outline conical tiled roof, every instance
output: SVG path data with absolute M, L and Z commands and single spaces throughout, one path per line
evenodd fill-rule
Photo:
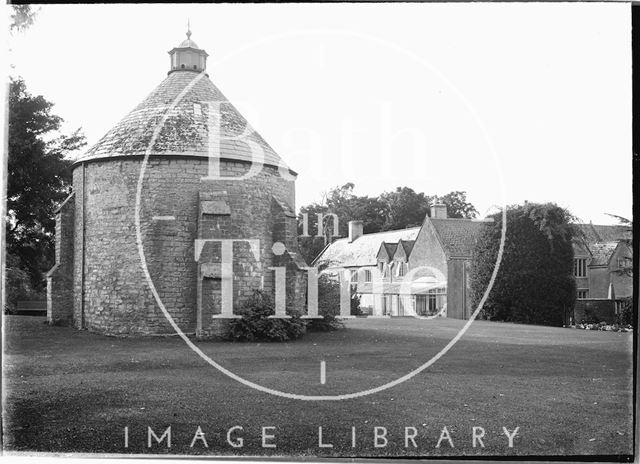
M 116 157 L 144 155 L 162 118 L 168 113 L 168 117 L 157 135 L 151 151 L 151 155 L 166 155 L 208 157 L 212 153 L 218 153 L 214 147 L 219 143 L 219 151 L 221 159 L 260 162 L 274 166 L 288 166 L 259 134 L 252 129 L 246 120 L 210 80 L 207 75 L 189 70 L 178 70 L 170 73 L 164 81 L 141 103 L 75 162 Z M 211 113 L 215 122 L 212 126 L 213 134 L 209 137 L 209 123 Z M 177 104 L 174 103 L 185 89 L 187 90 Z M 260 148 L 264 156 L 261 160 Z

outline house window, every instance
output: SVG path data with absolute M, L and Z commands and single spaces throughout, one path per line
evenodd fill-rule
M 428 315 L 428 296 L 426 295 L 418 294 L 420 295 L 415 295 L 415 306 L 416 314 L 420 316 L 423 316 Z
M 384 263 L 383 261 L 379 261 L 378 264 L 379 273 L 384 274 Z
M 577 298 L 580 299 L 587 299 L 588 297 L 589 290 L 587 289 L 578 289 L 577 292 Z
M 405 275 L 406 269 L 406 264 L 404 263 L 399 263 L 398 265 L 397 276 L 401 277 Z
M 357 285 L 358 279 L 358 274 L 357 270 L 351 270 L 350 273 L 350 282 L 352 286 L 353 286 Z
M 577 277 L 586 277 L 586 268 L 587 270 L 586 262 L 586 258 L 575 258 L 574 261 L 574 276 Z
M 623 257 L 625 258 L 619 258 L 618 261 L 618 267 L 621 269 L 627 269 L 632 267 L 632 259 L 628 257 Z
M 430 289 L 427 296 L 428 298 L 427 305 L 428 313 L 432 315 L 440 311 L 444 305 L 446 298 L 446 288 L 437 288 L 435 289 Z
M 431 314 L 432 313 L 436 310 L 437 303 L 437 299 L 435 294 L 432 289 L 429 291 L 428 300 L 428 310 Z
M 367 269 L 364 272 L 364 281 L 367 282 L 371 282 L 372 280 L 372 274 L 371 270 Z

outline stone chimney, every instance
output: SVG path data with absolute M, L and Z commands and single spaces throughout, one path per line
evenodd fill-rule
M 445 219 L 448 217 L 447 214 L 447 208 L 445 204 L 434 204 L 431 208 L 431 218 L 440 219 Z
M 348 226 L 348 238 L 349 244 L 356 240 L 363 235 L 363 221 L 359 220 L 352 220 L 354 221 L 349 221 Z

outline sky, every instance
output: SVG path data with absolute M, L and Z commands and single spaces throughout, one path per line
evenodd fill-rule
M 164 79 L 169 68 L 169 50 L 183 41 L 189 19 L 194 41 L 210 54 L 206 69 L 212 81 L 297 173 L 296 207 L 320 201 L 325 191 L 352 181 L 357 194 L 374 196 L 404 185 L 433 196 L 461 189 L 483 216 L 503 204 L 550 201 L 567 208 L 582 221 L 603 224 L 617 223 L 605 212 L 631 218 L 631 36 L 630 5 L 621 3 L 497 4 L 469 3 L 417 4 L 346 4 L 42 5 L 34 24 L 24 32 L 7 35 L 9 75 L 23 77 L 31 93 L 40 94 L 55 103 L 54 112 L 65 119 L 65 132 L 82 127 L 91 146 L 141 101 Z

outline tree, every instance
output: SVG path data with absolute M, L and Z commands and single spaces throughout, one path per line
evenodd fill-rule
M 573 252 L 572 241 L 577 229 L 572 223 L 575 218 L 566 210 L 551 203 L 542 204 L 528 203 L 520 206 L 512 206 L 507 209 L 507 232 L 503 255 L 495 283 L 484 306 L 482 317 L 493 320 L 561 326 L 566 311 L 573 307 L 576 297 L 576 285 L 573 276 Z M 486 226 L 478 240 L 473 255 L 471 270 L 471 290 L 473 306 L 477 306 L 485 292 L 495 265 L 500 242 L 502 226 L 502 213 L 493 214 L 494 222 Z
M 9 129 L 7 175 L 6 251 L 19 259 L 19 268 L 28 273 L 35 288 L 40 290 L 43 286 L 42 272 L 51 267 L 54 249 L 53 236 L 55 225 L 54 211 L 69 193 L 71 180 L 70 161 L 65 156 L 87 144 L 79 128 L 70 135 L 55 136 L 63 120 L 51 112 L 53 104 L 40 95 L 35 97 L 29 93 L 23 79 L 11 79 L 9 91 Z
M 474 206 L 468 202 L 464 191 L 454 191 L 442 196 L 429 196 L 422 192 L 418 193 L 408 187 L 397 187 L 394 192 L 385 192 L 378 197 L 387 205 L 388 214 L 382 230 L 395 230 L 418 226 L 422 224 L 426 215 L 431 214 L 431 206 L 437 203 L 446 204 L 448 217 L 455 218 L 475 218 L 478 213 Z
M 478 213 L 475 207 L 466 200 L 466 192 L 462 191 L 453 191 L 445 195 L 437 198 L 439 202 L 446 205 L 448 217 L 455 218 L 464 218 L 471 219 L 477 217 Z
M 416 193 L 413 189 L 406 187 L 397 187 L 394 192 L 386 192 L 380 195 L 380 199 L 387 205 L 388 214 L 384 223 L 383 230 L 396 230 L 410 227 L 419 226 L 423 223 L 425 216 L 430 213 L 430 206 L 435 198 L 427 196 L 423 193 Z
M 348 222 L 352 220 L 363 220 L 363 233 L 373 233 L 381 230 L 387 213 L 386 205 L 377 198 L 365 196 L 357 196 L 352 192 L 355 186 L 352 182 L 330 190 L 326 198 L 326 203 L 328 211 L 336 214 L 339 219 L 339 232 L 340 236 L 348 236 Z
M 22 31 L 32 25 L 35 19 L 37 12 L 32 9 L 31 5 L 25 4 L 16 5 L 12 5 L 13 13 L 11 16 L 10 30 L 13 31 L 13 30 Z
M 629 219 L 618 215 L 607 213 L 605 213 L 605 214 L 618 220 L 619 224 L 624 225 L 631 227 L 632 227 L 633 222 Z
M 327 243 L 331 242 L 336 237 L 344 237 L 348 235 L 348 222 L 352 220 L 363 220 L 363 233 L 372 233 L 381 231 L 387 215 L 386 204 L 376 197 L 358 196 L 352 193 L 355 186 L 352 182 L 341 186 L 335 187 L 325 194 L 322 203 L 314 203 L 301 207 L 300 212 L 298 230 L 299 235 L 303 235 L 303 213 L 307 213 L 307 229 L 308 237 L 299 236 L 299 248 L 303 257 L 309 264 L 320 253 Z M 323 215 L 322 236 L 317 236 L 318 231 L 317 216 L 318 212 Z M 334 220 L 328 213 L 336 214 L 337 220 L 337 230 L 334 230 Z
M 332 331 L 344 328 L 344 324 L 337 318 L 340 312 L 341 290 L 340 282 L 334 276 L 330 276 L 326 274 L 320 274 L 318 281 L 318 312 L 322 319 L 313 319 L 308 321 L 307 330 L 316 332 L 321 331 Z M 352 294 L 351 301 L 351 306 L 352 314 L 359 312 L 359 298 Z
M 447 206 L 449 217 L 460 218 L 474 218 L 477 214 L 475 207 L 467 201 L 465 191 L 455 191 L 442 196 L 429 196 L 422 192 L 418 193 L 408 187 L 398 187 L 392 192 L 385 192 L 376 197 L 358 196 L 353 193 L 355 186 L 352 182 L 333 188 L 324 195 L 322 203 L 314 203 L 301 207 L 301 213 L 307 213 L 308 232 L 309 237 L 299 237 L 300 252 L 309 264 L 335 236 L 344 237 L 348 235 L 348 222 L 352 220 L 363 220 L 363 232 L 366 234 L 390 230 L 395 230 L 418 226 L 422 224 L 426 215 L 430 214 L 430 206 L 440 201 Z M 323 229 L 325 235 L 317 238 L 317 213 L 322 213 L 324 220 Z M 338 232 L 333 231 L 333 221 L 328 213 L 334 213 L 338 219 Z M 303 235 L 302 217 L 301 215 L 298 230 L 299 235 Z
M 362 196 L 353 199 L 353 214 L 352 219 L 359 219 L 363 221 L 363 232 L 365 234 L 378 232 L 382 230 L 388 214 L 388 209 L 386 204 L 377 197 Z M 348 228 L 348 220 L 346 225 Z

